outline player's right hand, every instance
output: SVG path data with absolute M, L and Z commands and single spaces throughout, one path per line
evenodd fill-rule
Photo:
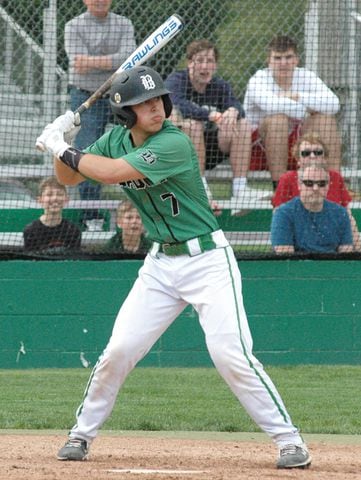
M 46 126 L 43 131 L 41 135 L 37 138 L 36 143 L 37 148 L 43 151 L 47 151 L 59 157 L 71 146 L 64 140 L 64 134 L 71 131 L 74 126 L 75 116 L 73 112 L 67 111 L 66 113 L 58 117 L 51 123 Z

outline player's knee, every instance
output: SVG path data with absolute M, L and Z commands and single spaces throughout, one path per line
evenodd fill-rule
M 125 362 L 136 363 L 148 352 L 145 346 L 144 348 L 145 342 L 144 341 L 140 341 L 138 336 L 132 335 L 114 339 L 110 341 L 106 349 L 106 353 L 111 362 L 121 364 Z
M 222 368 L 231 366 L 235 357 L 239 357 L 239 353 L 243 357 L 242 345 L 240 341 L 238 336 L 234 334 L 226 334 L 220 335 L 207 337 L 207 347 L 212 360 L 217 368 L 223 367 Z

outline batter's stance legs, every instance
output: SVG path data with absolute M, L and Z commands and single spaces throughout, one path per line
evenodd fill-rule
M 111 412 L 118 393 L 128 374 L 175 319 L 187 304 L 192 304 L 199 314 L 199 321 L 204 331 L 208 350 L 217 369 L 239 401 L 259 427 L 270 436 L 280 449 L 280 456 L 277 463 L 278 468 L 306 467 L 312 461 L 297 428 L 293 424 L 276 388 L 258 360 L 252 353 L 252 338 L 243 304 L 241 278 L 237 263 L 231 248 L 210 251 L 193 259 L 186 256 L 180 257 L 177 268 L 170 274 L 168 258 L 152 258 L 148 255 L 135 284 L 119 312 L 110 341 L 92 374 L 85 395 L 84 400 L 77 413 L 77 423 L 71 431 L 70 438 L 86 442 L 86 447 L 95 437 L 99 429 Z M 72 453 L 76 447 L 71 445 L 59 451 L 59 456 L 69 460 L 69 449 Z M 187 271 L 187 275 L 179 276 L 177 270 Z M 78 459 L 86 458 L 82 451 Z M 169 276 L 175 280 L 169 282 Z M 225 269 L 225 255 L 227 260 Z

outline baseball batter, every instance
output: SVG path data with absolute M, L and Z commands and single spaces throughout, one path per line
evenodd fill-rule
M 68 440 L 58 453 L 58 460 L 86 460 L 91 443 L 102 425 L 112 411 L 117 395 L 129 373 L 189 303 L 194 307 L 205 335 L 208 351 L 217 369 L 245 409 L 261 429 L 267 433 L 279 447 L 278 468 L 307 467 L 312 461 L 298 430 L 293 424 L 276 388 L 252 352 L 252 340 L 243 304 L 241 277 L 235 257 L 209 205 L 199 172 L 199 165 L 194 147 L 187 136 L 166 119 L 170 114 L 172 106 L 169 95 L 159 74 L 149 67 L 137 67 L 115 76 L 110 92 L 111 107 L 120 124 L 104 135 L 84 152 L 77 151 L 64 141 L 64 134 L 74 128 L 74 114 L 69 111 L 47 126 L 36 142 L 55 156 L 55 171 L 60 182 L 71 186 L 88 179 L 107 184 L 120 184 L 139 211 L 143 222 L 153 243 L 131 291 L 118 313 L 110 340 L 94 368 L 89 380 L 82 403 L 77 411 L 75 424 L 71 430 Z

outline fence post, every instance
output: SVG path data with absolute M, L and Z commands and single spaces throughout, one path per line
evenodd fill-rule
M 305 15 L 305 67 L 317 73 L 318 73 L 319 35 L 319 7 L 318 0 L 311 0 L 309 8 Z
M 57 0 L 49 0 L 48 7 L 43 10 L 43 45 L 44 51 L 43 74 L 43 101 L 44 125 L 52 121 L 56 117 L 57 111 L 57 79 L 56 75 L 57 61 L 57 34 L 56 30 L 57 20 Z M 50 163 L 52 158 L 48 155 L 46 162 Z
M 350 146 L 350 168 L 357 170 L 358 168 L 359 142 L 359 126 L 358 121 L 359 117 L 358 112 L 359 107 L 358 90 L 358 71 L 359 65 L 357 52 L 359 51 L 356 40 L 357 23 L 361 22 L 361 15 L 355 15 L 356 1 L 354 0 L 349 0 L 349 58 L 348 65 L 349 105 L 349 124 Z M 358 185 L 358 177 L 351 178 L 351 189 L 357 189 Z

